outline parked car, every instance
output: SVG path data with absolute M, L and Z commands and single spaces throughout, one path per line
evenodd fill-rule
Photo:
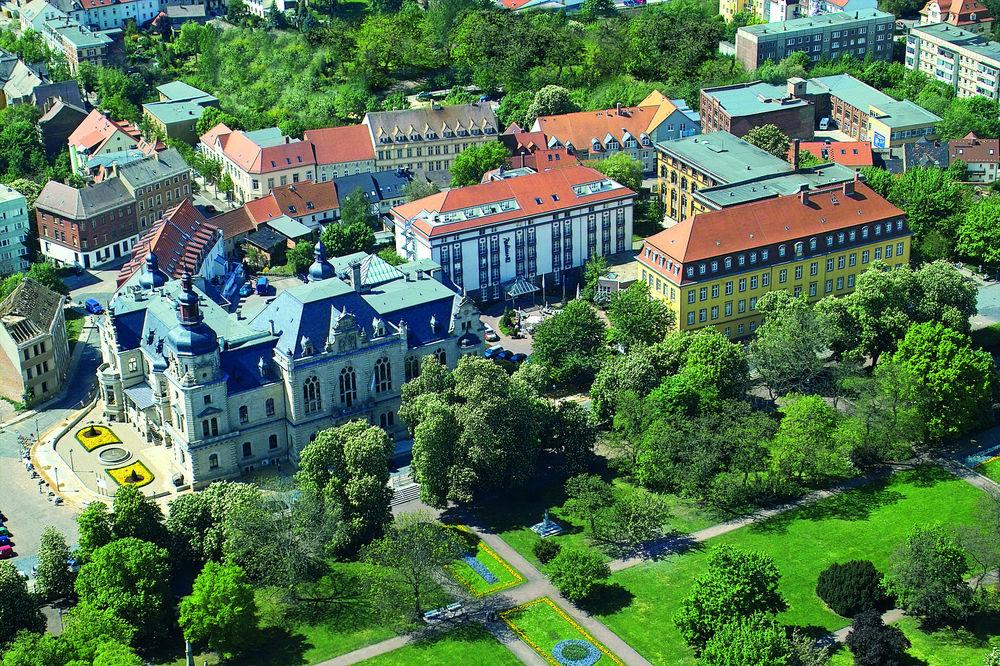
M 523 353 L 516 353 L 511 356 L 510 360 L 512 363 L 519 364 L 523 363 L 527 359 L 527 355 Z
M 103 313 L 104 309 L 100 302 L 92 298 L 87 298 L 84 305 L 86 311 L 90 314 L 95 315 L 99 315 Z
M 11 540 L 9 536 L 0 536 L 0 546 L 11 546 L 12 544 Z
M 512 351 L 506 350 L 502 350 L 494 357 L 498 360 L 505 361 L 510 361 L 514 355 Z
M 257 279 L 256 288 L 257 294 L 263 296 L 267 294 L 269 289 L 268 279 L 262 276 Z
M 424 91 L 417 94 L 416 97 L 417 101 L 426 102 L 431 101 L 433 98 L 431 92 Z
M 488 324 L 484 324 L 485 335 L 484 336 L 486 341 L 491 342 L 495 342 L 499 341 L 500 337 L 492 327 Z
M 502 347 L 493 347 L 484 351 L 483 357 L 487 359 L 492 359 L 496 358 L 498 354 L 505 351 Z
M 214 215 L 218 213 L 218 212 L 217 208 L 213 205 L 209 204 L 204 207 L 207 214 Z
M 0 546 L 0 559 L 9 559 L 14 557 L 14 551 L 12 547 L 8 545 Z
M 824 131 L 830 129 L 830 117 L 822 117 L 819 122 L 819 130 Z
M 4 536 L 8 537 L 12 536 L 12 534 L 9 529 L 5 526 L 0 526 L 0 536 Z
M 249 282 L 242 285 L 238 294 L 242 297 L 248 297 L 252 294 L 254 290 L 252 285 Z

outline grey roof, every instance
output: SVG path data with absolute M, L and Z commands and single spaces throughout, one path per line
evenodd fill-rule
M 338 199 L 342 200 L 358 189 L 362 190 L 369 203 L 374 204 L 404 196 L 404 188 L 411 179 L 408 173 L 392 170 L 372 173 L 362 173 L 331 179 L 336 188 Z
M 181 81 L 173 81 L 156 87 L 157 92 L 167 100 L 176 102 L 208 99 L 215 100 L 217 99 L 208 93 L 186 83 Z
M 312 229 L 296 220 L 285 215 L 282 215 L 278 217 L 267 221 L 266 225 L 269 226 L 279 233 L 290 239 L 295 239 L 312 235 Z
M 728 132 L 720 131 L 675 140 L 657 143 L 657 149 L 705 172 L 713 176 L 719 183 L 730 183 L 746 181 L 777 173 L 787 173 L 792 170 L 788 162 L 752 145 Z
M 934 124 L 940 121 L 940 117 L 908 100 L 897 100 L 878 90 L 847 74 L 841 74 L 809 79 L 807 83 L 807 94 L 831 94 L 865 113 L 873 106 L 880 114 L 870 114 L 890 128 Z
M 63 303 L 64 297 L 30 278 L 24 278 L 9 296 L 0 305 L 0 322 L 19 345 L 41 335 L 49 330 Z
M 81 123 L 88 113 L 85 110 L 77 106 L 61 101 L 57 101 L 39 120 L 40 125 L 49 121 L 64 113 L 71 114 L 76 114 L 79 118 Z
M 798 31 L 811 31 L 827 27 L 835 28 L 877 19 L 894 20 L 894 15 L 875 9 L 864 9 L 851 12 L 838 12 L 798 18 L 783 21 L 740 27 L 738 31 L 759 37 L 780 35 Z
M 29 97 L 34 89 L 42 83 L 42 79 L 38 72 L 33 68 L 20 61 L 18 61 L 11 73 L 10 77 L 3 86 L 4 93 L 7 98 L 13 100 L 18 100 Z
M 171 148 L 137 161 L 118 167 L 118 176 L 124 180 L 133 188 L 144 187 L 185 172 L 190 168 L 176 149 Z
M 411 126 L 422 136 L 425 132 L 426 128 L 430 128 L 440 136 L 445 125 L 455 132 L 460 128 L 469 129 L 473 127 L 482 128 L 489 127 L 491 135 L 499 132 L 497 119 L 490 103 L 476 103 L 448 106 L 434 106 L 422 108 L 367 113 L 364 122 L 368 126 L 375 145 L 379 145 L 380 130 L 391 137 L 397 128 L 403 133 L 408 133 Z
M 829 163 L 789 173 L 777 173 L 748 181 L 701 189 L 693 193 L 693 198 L 706 202 L 713 207 L 722 208 L 758 200 L 794 194 L 798 192 L 803 185 L 812 189 L 845 182 L 852 180 L 855 174 L 854 170 L 846 166 L 833 163 Z
M 944 23 L 914 26 L 910 31 L 911 35 L 918 38 L 934 38 L 947 42 L 957 48 L 967 50 L 982 59 L 991 61 L 996 66 L 1000 66 L 1000 43 L 992 41 L 972 32 Z
M 56 181 L 50 181 L 45 185 L 36 202 L 36 207 L 72 219 L 83 219 L 112 210 L 133 202 L 134 198 L 118 178 L 111 178 L 95 185 L 77 189 Z
M 36 106 L 41 107 L 50 99 L 56 98 L 63 103 L 71 105 L 76 107 L 82 111 L 85 105 L 77 82 L 73 80 L 48 83 L 36 86 L 33 92 L 33 102 Z
M 17 56 L 2 50 L 0 50 L 0 84 L 5 83 L 10 77 L 16 65 L 20 62 Z
M 790 96 L 786 85 L 774 85 L 760 81 L 755 81 L 749 83 L 703 89 L 701 93 L 717 100 L 730 116 L 736 117 L 740 116 L 761 114 L 783 108 L 793 108 L 805 106 L 809 104 L 807 100 Z

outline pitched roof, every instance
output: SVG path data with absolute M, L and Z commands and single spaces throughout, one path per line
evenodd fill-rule
M 604 148 L 610 136 L 620 143 L 625 143 L 626 133 L 638 142 L 643 134 L 649 134 L 654 128 L 651 123 L 655 117 L 659 116 L 660 106 L 648 106 L 624 107 L 618 109 L 583 111 L 559 115 L 539 116 L 533 126 L 533 131 L 539 131 L 550 137 L 550 141 L 557 140 L 564 146 L 572 144 L 575 149 L 590 151 L 595 140 Z M 673 104 L 666 99 L 665 104 Z
M 119 287 L 141 268 L 150 252 L 155 254 L 161 271 L 178 280 L 185 271 L 197 275 L 205 254 L 215 243 L 220 232 L 214 224 L 209 223 L 189 199 L 184 199 L 179 205 L 166 212 L 135 245 L 131 258 L 120 270 L 117 281 Z
M 36 208 L 55 213 L 70 219 L 85 219 L 101 213 L 134 203 L 133 197 L 118 178 L 112 178 L 97 184 L 77 189 L 56 181 L 49 181 L 43 188 L 36 201 Z
M 951 160 L 959 159 L 967 163 L 1000 163 L 1000 139 L 994 138 L 978 138 L 974 132 L 969 132 L 964 138 L 949 142 L 949 156 Z
M 831 161 L 846 166 L 871 166 L 875 163 L 870 142 L 834 142 L 828 143 L 821 141 L 800 143 L 800 152 L 808 151 L 823 162 Z M 788 155 L 791 161 L 794 148 L 790 146 Z
M 141 137 L 140 130 L 127 121 L 116 121 L 106 116 L 95 108 L 68 137 L 69 144 L 83 147 L 92 153 L 98 151 L 105 142 L 117 132 L 121 131 L 137 142 Z
M 282 216 L 297 218 L 322 212 L 339 209 L 339 199 L 334 181 L 320 182 L 304 181 L 299 183 L 274 188 L 268 195 L 246 203 L 247 212 L 257 225 Z
M 240 207 L 214 217 L 210 220 L 212 224 L 222 230 L 224 238 L 232 238 L 238 235 L 252 231 L 256 228 L 256 224 L 250 214 L 245 207 Z
M 269 136 L 264 140 L 252 134 L 237 130 L 225 135 L 219 135 L 218 139 L 224 155 L 242 169 L 250 173 L 260 174 L 315 164 L 315 160 L 310 143 L 283 137 L 284 141 L 275 145 Z
M 511 132 L 509 127 L 508 131 L 501 135 L 499 139 L 512 155 L 523 155 L 532 153 L 538 150 L 547 148 L 548 137 L 542 131 L 523 131 Z
M 457 132 L 461 129 L 470 130 L 475 127 L 480 129 L 485 134 L 497 134 L 499 130 L 497 118 L 490 104 L 474 102 L 470 104 L 443 106 L 434 105 L 422 108 L 366 113 L 364 123 L 369 129 L 372 145 L 380 145 L 380 138 L 390 138 L 400 133 L 410 134 L 410 127 L 423 136 L 432 130 L 440 137 L 445 129 Z
M 978 0 L 929 0 L 919 12 L 923 15 L 929 14 L 931 5 L 937 4 L 943 21 L 957 26 L 992 22 L 994 20 L 988 7 Z
M 171 148 L 115 168 L 118 176 L 134 188 L 144 187 L 186 172 L 190 168 L 176 149 Z
M 804 238 L 844 228 L 906 214 L 859 181 L 854 184 L 854 193 L 845 194 L 841 186 L 812 191 L 804 198 L 795 195 L 762 200 L 717 211 L 700 213 L 646 239 L 650 246 L 682 263 L 688 263 L 726 254 Z
M 601 173 L 589 167 L 574 166 L 567 168 L 546 171 L 449 190 L 398 206 L 391 211 L 396 218 L 412 220 L 413 226 L 427 237 L 519 219 L 549 214 L 555 211 L 602 201 L 634 196 L 633 191 L 609 179 Z
M 63 296 L 26 276 L 0 305 L 0 322 L 17 344 L 23 344 L 47 332 L 50 328 L 63 302 Z
M 227 136 L 232 133 L 231 129 L 223 123 L 220 123 L 210 129 L 204 134 L 199 137 L 200 142 L 205 145 L 214 148 L 217 140 L 218 139 L 223 136 Z
M 313 146 L 316 164 L 322 165 L 369 160 L 375 160 L 375 152 L 368 128 L 361 124 L 356 125 L 309 130 L 304 133 L 304 141 L 311 142 Z

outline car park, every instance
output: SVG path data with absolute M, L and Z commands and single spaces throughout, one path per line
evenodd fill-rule
M 500 337 L 496 332 L 490 325 L 484 323 L 485 336 L 485 340 L 489 342 L 494 342 L 499 341 Z
M 504 349 L 497 353 L 495 357 L 497 360 L 506 361 L 510 361 L 514 354 L 510 351 Z

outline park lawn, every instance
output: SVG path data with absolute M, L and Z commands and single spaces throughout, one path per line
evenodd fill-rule
M 609 662 L 623 666 L 623 662 L 602 644 L 595 639 L 560 609 L 557 604 L 547 597 L 543 597 L 501 613 L 501 618 L 518 636 L 550 664 L 559 664 L 552 656 L 552 649 L 559 643 L 565 640 L 587 640 L 602 652 Z
M 514 587 L 525 582 L 525 578 L 516 569 L 480 540 L 476 539 L 474 550 L 474 558 L 496 577 L 496 582 L 489 583 L 465 561 L 460 559 L 447 567 L 449 573 L 476 597 L 481 597 Z
M 940 522 L 951 527 L 973 522 L 981 491 L 933 466 L 897 473 L 888 478 L 710 540 L 705 546 L 727 543 L 768 554 L 773 557 L 782 576 L 780 590 L 790 607 L 778 617 L 785 623 L 809 627 L 817 631 L 839 629 L 849 622 L 831 611 L 814 594 L 819 573 L 831 563 L 857 559 L 870 559 L 884 572 L 891 554 L 913 525 Z M 593 609 L 610 628 L 654 663 L 693 664 L 695 659 L 671 620 L 695 577 L 705 569 L 707 547 L 617 572 L 610 581 L 623 587 L 616 602 L 603 601 L 603 607 Z
M 980 464 L 976 467 L 976 471 L 999 483 L 1000 483 L 1000 456 L 997 456 Z
M 1000 617 L 994 615 L 975 617 L 968 627 L 956 629 L 946 628 L 931 632 L 923 631 L 917 618 L 905 617 L 895 625 L 902 630 L 912 644 L 908 652 L 916 664 L 926 664 L 930 666 L 981 666 L 990 648 L 990 637 L 1000 636 Z M 833 656 L 829 666 L 853 666 L 853 658 L 847 646 L 840 648 Z
M 70 352 L 72 352 L 82 332 L 84 324 L 86 320 L 84 314 L 72 308 L 68 308 L 64 310 L 67 339 Z
M 487 664 L 499 666 L 515 666 L 520 664 L 519 660 L 479 624 L 471 624 L 453 630 L 429 640 L 416 642 L 399 649 L 361 662 L 365 666 L 439 666 L 444 664 L 460 666 L 477 666 L 481 664 Z
M 561 534 L 549 538 L 565 548 L 591 548 L 589 536 L 591 532 L 590 524 L 573 516 L 563 507 L 567 499 L 562 485 L 557 483 L 542 490 L 531 490 L 513 498 L 507 497 L 479 509 L 477 514 L 487 528 L 495 532 L 520 554 L 537 567 L 542 566 L 532 551 L 533 546 L 542 538 L 529 528 L 542 521 L 545 510 L 549 509 L 549 517 L 565 529 Z M 684 533 L 694 532 L 717 523 L 723 520 L 695 503 L 670 494 L 660 494 L 668 505 L 669 516 L 665 526 L 668 530 Z M 616 485 L 631 487 L 626 481 L 614 480 Z

